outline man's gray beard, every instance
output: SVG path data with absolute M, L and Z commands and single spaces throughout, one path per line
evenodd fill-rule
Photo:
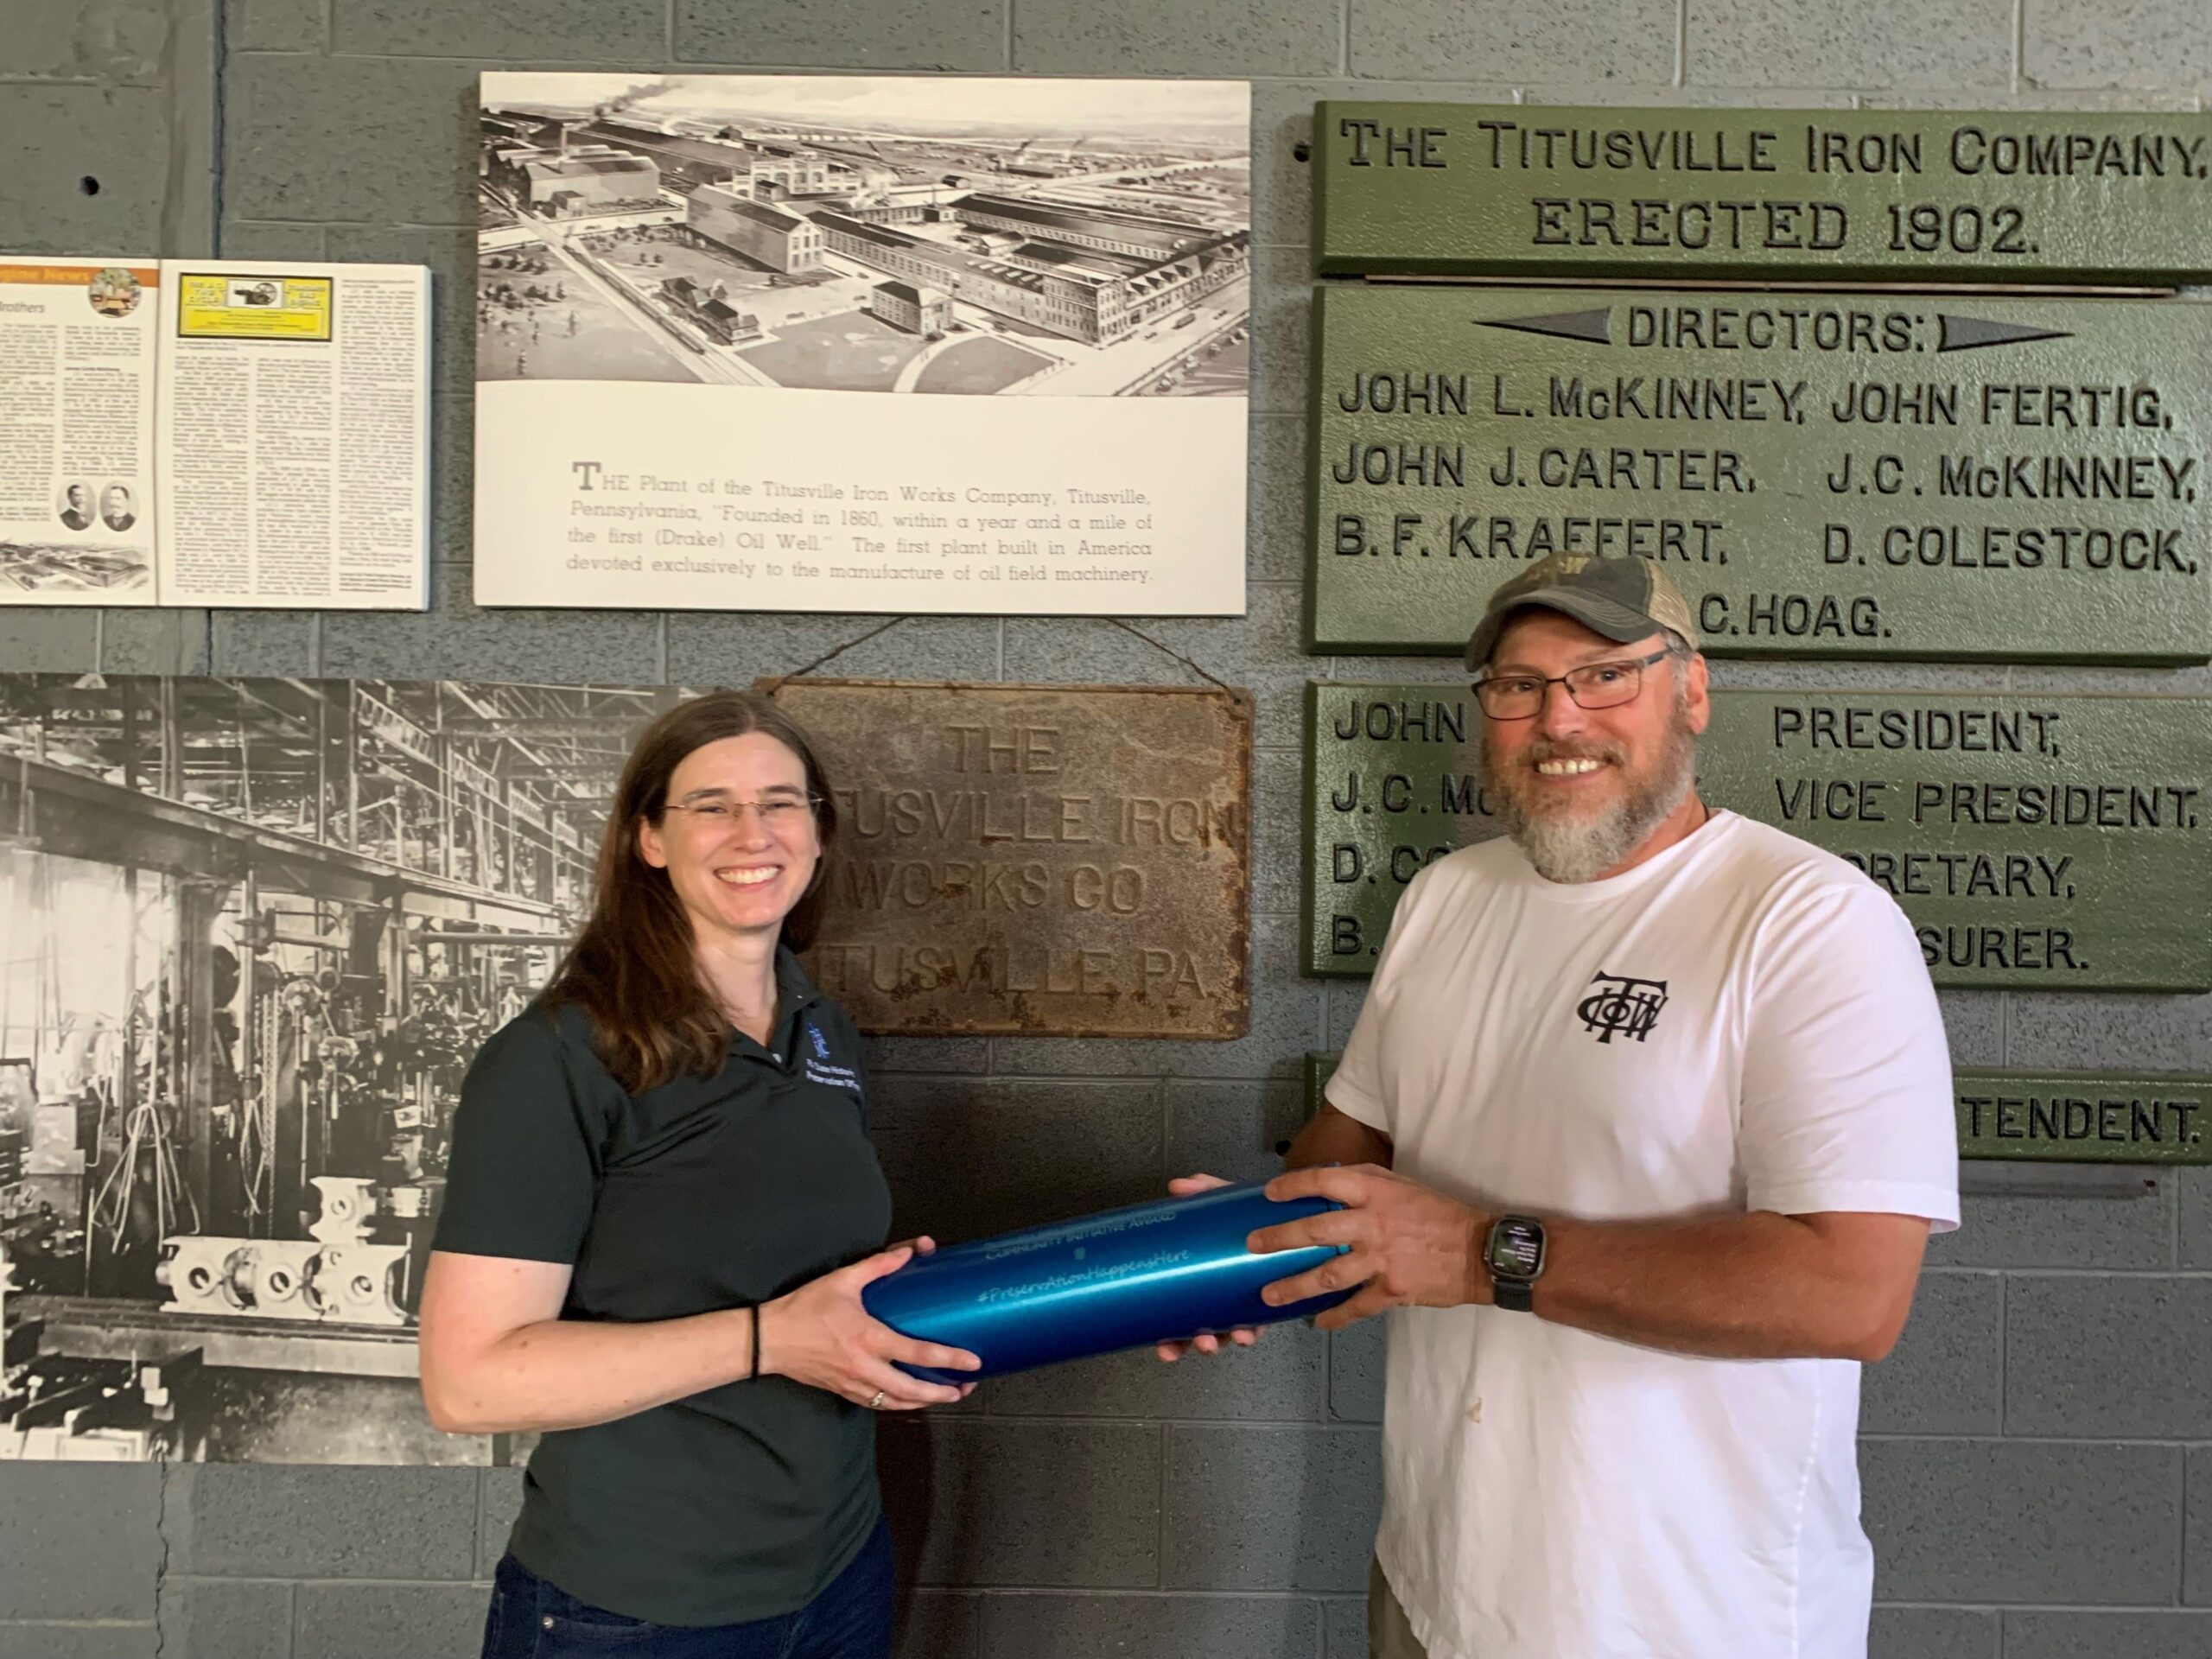
M 1554 883 L 1581 884 L 1622 863 L 1679 807 L 1695 784 L 1695 737 L 1684 717 L 1686 697 L 1679 695 L 1666 746 L 1652 774 L 1592 817 L 1534 814 L 1523 797 L 1530 786 L 1522 774 L 1509 779 L 1493 761 L 1486 747 L 1483 758 L 1484 780 L 1506 833 L 1522 849 L 1538 874 Z M 1522 765 L 1546 756 L 1541 745 Z M 1618 760 L 1618 749 L 1600 745 L 1603 753 Z M 1590 746 L 1570 746 L 1566 753 L 1588 753 Z

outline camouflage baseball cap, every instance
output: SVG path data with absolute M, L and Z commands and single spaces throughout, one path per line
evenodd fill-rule
M 1488 662 L 1505 624 L 1516 609 L 1539 606 L 1565 613 L 1607 639 L 1626 644 L 1665 628 L 1694 648 L 1699 636 L 1686 600 L 1656 563 L 1640 556 L 1598 556 L 1554 552 L 1496 591 L 1469 641 L 1465 659 L 1470 670 L 1481 670 Z

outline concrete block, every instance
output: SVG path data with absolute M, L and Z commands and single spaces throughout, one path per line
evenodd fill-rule
M 566 683 L 583 679 L 613 684 L 656 683 L 659 664 L 658 618 L 650 612 L 476 607 L 470 595 L 471 566 L 442 563 L 433 569 L 434 609 L 425 613 L 349 612 L 326 613 L 322 620 L 321 671 L 336 677 L 465 678 Z
M 341 54 L 388 54 L 423 57 L 504 57 L 524 49 L 533 63 L 578 62 L 596 69 L 608 61 L 654 58 L 668 48 L 668 13 L 664 0 L 486 0 L 465 7 L 441 3 L 441 0 L 331 0 L 333 50 Z
M 262 51 L 315 54 L 327 49 L 331 29 L 330 8 L 336 0 L 228 0 L 225 10 L 226 44 L 232 52 Z
M 160 1599 L 160 1651 L 176 1659 L 291 1659 L 294 1585 L 284 1581 L 169 1577 L 163 1581 Z
M 2212 1650 L 2212 1612 L 2169 1611 L 2115 1612 L 2007 1611 L 2004 1615 L 2004 1659 L 2200 1659 Z
M 2179 1210 L 2179 1266 L 2186 1270 L 2212 1268 L 2212 1168 L 2193 1168 L 2176 1172 L 2167 1179 L 2176 1189 L 2176 1198 Z
M 85 8 L 71 0 L 32 0 L 11 12 L 9 36 L 0 46 L 0 73 L 11 77 L 66 79 L 92 79 L 98 77 L 79 59 L 76 39 Z
M 1325 1659 L 1369 1659 L 1366 1602 L 1363 1596 L 1357 1598 L 1332 1598 L 1322 1602 Z
M 1305 855 L 1303 822 L 1305 781 L 1305 757 L 1296 749 L 1260 749 L 1254 753 L 1252 777 L 1252 863 L 1249 904 L 1253 915 L 1299 916 L 1302 898 Z
M 1057 1659 L 1100 1659 L 1128 1655 L 1205 1655 L 1209 1659 L 1320 1659 L 1319 1608 L 1311 1600 L 1282 1597 L 1189 1596 L 1052 1596 L 1014 1594 L 988 1597 L 982 1603 L 981 1659 L 1031 1659 L 1047 1654 Z
M 0 42 L 0 76 L 95 81 L 111 85 L 159 85 L 165 78 L 165 57 L 171 34 L 170 9 L 159 0 L 19 0 L 9 9 L 7 38 Z
M 1311 159 L 1315 102 L 1326 98 L 1362 96 L 1349 81 L 1267 81 L 1252 84 L 1252 240 L 1256 250 L 1277 246 L 1296 250 L 1302 259 L 1311 243 L 1313 180 Z
M 2212 1438 L 2212 1402 L 2203 1381 L 2212 1371 L 2212 1280 L 2154 1277 L 2023 1274 L 2010 1280 L 2005 1308 L 2005 1427 L 2006 1433 L 2102 1439 Z
M 1933 0 L 1915 10 L 1908 29 L 1891 10 L 1871 7 L 1837 7 L 1815 0 L 1688 0 L 1685 81 L 1735 86 L 1878 86 L 1895 91 L 1948 86 L 2008 87 L 2013 67 L 2012 0 Z
M 1666 86 L 1675 79 L 1678 15 L 1675 0 L 1568 0 L 1564 3 L 1534 10 L 1513 0 L 1350 0 L 1350 70 L 1358 75 L 1642 83 Z
M 1379 1435 L 1366 1429 L 1176 1425 L 1169 1427 L 1166 1583 L 1168 1588 L 1353 1592 L 1365 1586 L 1381 1507 Z
M 229 220 L 221 227 L 220 256 L 226 259 L 276 259 L 296 258 L 320 261 L 327 257 L 326 228 L 319 224 L 270 223 L 246 220 Z
M 327 257 L 332 260 L 426 265 L 432 270 L 433 386 L 442 392 L 471 394 L 474 391 L 476 236 L 474 229 L 378 226 L 333 226 L 327 233 Z M 473 452 L 464 448 L 460 453 L 464 466 L 470 463 Z M 465 538 L 454 556 L 467 557 Z
M 1351 980 L 1332 980 L 1328 982 L 1327 1032 L 1324 1049 L 1340 1053 L 1348 1040 L 1365 1000 L 1371 982 L 1364 979 Z
M 430 412 L 429 556 L 434 571 L 438 566 L 473 563 L 473 524 L 474 403 L 469 395 L 434 395 Z
M 477 64 L 444 60 L 270 56 L 245 54 L 230 59 L 226 77 L 225 205 L 241 219 L 474 226 Z
M 159 1630 L 152 1623 L 79 1624 L 53 1622 L 0 1623 L 0 1659 L 153 1659 L 161 1652 Z
M 1303 1085 L 1296 1080 L 1195 1082 L 1171 1080 L 1165 1090 L 1167 1115 L 1167 1172 L 1171 1176 L 1207 1173 L 1233 1181 L 1265 1181 L 1283 1172 L 1277 1145 L 1294 1136 L 1303 1122 Z
M 879 1036 L 863 1039 L 868 1070 L 871 1077 L 901 1072 L 940 1073 L 981 1073 L 988 1071 L 988 1040 L 981 1038 Z
M 1955 1067 L 1994 1067 L 2003 1065 L 2005 1027 L 2005 992 L 1946 989 L 1937 995 L 1948 1047 Z
M 1309 250 L 1303 246 L 1256 249 L 1253 263 L 1250 407 L 1257 414 L 1303 416 L 1307 409 L 1313 280 Z
M 2180 1587 L 2176 1537 L 2181 1524 L 2182 1454 L 2180 1447 L 1985 1440 L 1872 1440 L 1860 1445 L 1864 1524 L 1877 1553 L 1877 1595 L 1897 1601 L 2098 1605 L 2171 1605 Z
M 2130 89 L 2048 89 L 2028 86 L 2012 92 L 1962 86 L 1899 92 L 1873 91 L 1858 96 L 1858 106 L 1868 109 L 1893 108 L 1948 111 L 2018 110 L 2102 111 L 2124 111 L 2146 109 L 2193 111 L 2197 108 L 2196 95 L 2186 92 Z
M 1252 919 L 1252 947 L 1249 961 L 1249 1025 L 1246 1036 L 1222 1042 L 1135 1039 L 1108 1044 L 1082 1039 L 994 1038 L 993 1071 L 1010 1074 L 1067 1073 L 1088 1075 L 1131 1074 L 1176 1077 L 1289 1077 L 1295 1075 L 1300 1054 L 1316 1045 L 1321 1028 L 1321 986 L 1297 972 L 1298 923 L 1295 916 L 1258 916 Z
M 2026 692 L 2052 691 L 2060 693 L 2111 692 L 2140 696 L 2181 696 L 2201 697 L 2212 693 L 2212 665 L 2200 664 L 2175 668 L 2135 668 L 2122 666 L 2042 666 L 2021 664 L 2012 667 L 2008 689 Z M 2091 105 L 2096 99 L 2084 94 L 2082 102 Z
M 1158 1089 L 1150 1083 L 1051 1082 L 1026 1079 L 916 1077 L 878 1080 L 870 1128 L 895 1201 L 894 1238 L 925 1232 L 947 1243 L 1166 1195 Z
M 1328 1415 L 1332 1421 L 1379 1424 L 1384 1414 L 1388 1326 L 1388 1315 L 1364 1319 L 1330 1335 Z
M 2007 1065 L 2024 1069 L 2080 1069 L 2127 1068 L 2139 1071 L 2202 1071 L 2212 1050 L 2212 996 L 2102 994 L 2012 993 Z
M 1973 664 L 1928 664 L 1834 663 L 1715 659 L 1710 661 L 1712 686 L 1716 690 L 1895 690 L 1902 682 L 1917 690 L 1999 690 L 2008 683 L 2003 665 Z
M 101 611 L 94 607 L 0 607 L 0 660 L 10 672 L 88 672 L 98 669 Z
M 1866 1432 L 1923 1434 L 1994 1434 L 2004 1424 L 2000 1385 L 2005 1288 L 2003 1279 L 1996 1274 L 1929 1273 L 1922 1276 L 1906 1330 L 1888 1359 L 1863 1369 L 1859 1425 Z
M 675 55 L 684 62 L 823 67 L 855 72 L 896 69 L 1002 73 L 1007 67 L 1007 0 L 832 0 L 797 9 L 761 0 L 677 0 L 673 10 Z
M 150 1464 L 0 1461 L 0 1619 L 149 1621 L 155 1617 L 155 1585 L 162 1550 L 156 1523 L 161 1503 L 159 1468 Z
M 976 1659 L 980 1598 L 938 1591 L 908 1592 L 900 1605 L 892 1659 Z
M 1998 1659 L 2000 1618 L 1995 1612 L 1920 1607 L 1904 1608 L 1876 1606 L 1872 1611 L 1867 1659 Z
M 210 672 L 226 675 L 310 677 L 317 671 L 319 618 L 315 613 L 292 611 L 218 610 L 211 617 Z
M 390 1659 L 397 1655 L 464 1658 L 481 1651 L 490 1593 L 488 1587 L 467 1584 L 372 1584 L 308 1583 L 298 1586 L 297 1654 L 320 1659 Z
M 2183 1602 L 2192 1606 L 2212 1606 L 2212 1446 L 2192 1447 L 2187 1454 Z
M 523 1466 L 485 1468 L 480 1473 L 480 1505 L 476 1528 L 474 1578 L 488 1580 L 506 1550 L 510 1533 L 522 1507 L 524 1471 Z
M 2107 88 L 2186 90 L 2212 80 L 2212 17 L 2197 0 L 2024 0 L 2021 71 L 2023 83 L 2050 89 Z
M 1313 663 L 1300 655 L 1300 589 L 1289 584 L 1249 587 L 1245 616 L 1134 618 L 1127 627 L 1103 619 L 1009 617 L 1005 626 L 1005 679 L 1016 682 L 1202 686 L 1206 683 L 1180 657 L 1226 684 L 1250 691 L 1255 699 L 1254 743 L 1259 747 L 1299 748 L 1302 743 L 1302 697 Z
M 1618 105 L 1718 109 L 1824 108 L 1847 109 L 1854 106 L 1854 95 L 1848 92 L 1800 86 L 1779 89 L 1764 86 L 1754 90 L 1728 86 L 1698 85 L 1669 86 L 1626 79 L 1597 80 L 1569 79 L 1525 83 L 1517 88 L 1518 100 L 1529 105 Z
M 2127 1198 L 1964 1197 L 1961 1200 L 1961 1227 L 1955 1232 L 1930 1238 L 1927 1259 L 1930 1265 L 1956 1268 L 2059 1268 L 2119 1270 L 2165 1269 L 2172 1264 L 2174 1217 L 2173 1183 L 2165 1181 L 2156 1197 Z
M 1250 423 L 1248 509 L 1248 578 L 1253 582 L 1298 582 L 1304 579 L 1307 552 L 1305 476 L 1308 447 L 1306 421 L 1285 416 L 1255 416 Z
M 931 1586 L 1063 1586 L 1080 1588 L 1151 1588 L 1159 1583 L 1162 1430 L 1157 1425 L 1015 1421 L 905 1416 L 882 1422 L 880 1440 L 884 1495 L 909 1582 Z
M 987 1382 L 972 1400 L 991 1415 L 1179 1420 L 1314 1421 L 1321 1405 L 1327 1338 L 1302 1322 L 1288 1322 L 1266 1328 L 1250 1349 L 1231 1346 L 1214 1357 L 1190 1353 L 1179 1362 L 1163 1363 L 1148 1348 L 1013 1376 Z
M 168 97 L 162 88 L 51 82 L 0 83 L 0 143 L 5 146 L 10 165 L 0 170 L 0 245 L 14 254 L 143 256 L 157 251 L 169 186 L 169 157 L 173 132 Z
M 168 1570 L 205 1577 L 467 1580 L 474 1574 L 478 1478 L 474 1470 L 209 1464 L 192 1466 L 171 1480 L 170 1511 L 177 1512 L 180 1484 L 188 1526 L 172 1538 Z
M 925 680 L 998 680 L 1000 622 L 990 617 L 912 616 L 905 618 L 791 613 L 686 612 L 671 613 L 668 620 L 668 678 L 676 685 L 747 687 L 758 677 L 791 674 L 836 652 L 839 653 L 813 671 L 816 677 Z
M 1111 8 L 1086 4 L 1081 0 L 1020 0 L 1014 9 L 1014 66 L 1025 74 L 1231 76 L 1312 76 L 1342 73 L 1344 0 L 1320 0 L 1320 3 L 1253 5 L 1247 0 L 1124 0 Z
M 106 610 L 101 617 L 99 664 L 102 672 L 184 675 L 206 673 L 209 657 L 209 613 L 202 609 L 141 608 L 116 607 Z

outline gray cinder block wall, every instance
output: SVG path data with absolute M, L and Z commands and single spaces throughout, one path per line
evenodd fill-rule
M 1299 687 L 1306 677 L 1452 677 L 1451 664 L 1305 658 L 1297 647 L 1306 181 L 1292 150 L 1316 97 L 1363 95 L 1667 103 L 2196 107 L 2212 84 L 2212 13 L 2204 0 L 8 0 L 0 22 L 0 249 L 428 261 L 441 283 L 435 609 L 425 615 L 0 609 L 0 669 L 734 682 L 795 668 L 877 625 L 874 617 L 478 612 L 468 600 L 473 86 L 482 67 L 703 68 L 1234 76 L 1254 81 L 1260 280 L 1252 429 L 1249 616 L 1140 626 L 1259 701 L 1252 1034 L 1230 1046 L 965 1039 L 880 1045 L 880 1134 L 906 1227 L 953 1236 L 1154 1194 L 1172 1172 L 1265 1173 L 1268 1147 L 1295 1117 L 1300 1054 L 1342 1041 L 1361 994 L 1295 974 Z M 1879 1553 L 1879 1659 L 2199 1659 L 2212 1653 L 2212 1179 L 2192 1171 L 2151 1200 L 1970 1199 L 1964 1231 L 1939 1246 L 1897 1356 L 1870 1373 L 1864 1414 L 1866 1516 Z M 933 1659 L 1203 1654 L 1225 1659 L 1351 1659 L 1364 1653 L 1359 1595 L 1375 1513 L 1380 1351 L 1372 1328 L 1333 1341 L 1288 1329 L 1232 1362 L 1166 1372 L 1134 1357 L 1001 1383 L 953 1414 L 886 1426 L 884 1461 L 915 1590 L 905 1652 Z M 486 1576 L 518 1497 L 513 1470 L 0 1465 L 0 1659 L 198 1655 L 203 1659 L 385 1659 L 474 1653 Z M 2212 1068 L 2212 1000 L 1980 994 L 1945 998 L 1959 1063 Z M 1006 680 L 1176 681 L 1188 671 L 1116 626 L 1085 621 L 915 619 L 839 658 L 851 674 Z M 1727 666 L 1721 682 L 2212 690 L 2209 673 Z

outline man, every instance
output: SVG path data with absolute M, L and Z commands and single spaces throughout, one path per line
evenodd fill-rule
M 102 499 L 102 521 L 111 531 L 119 532 L 128 530 L 136 523 L 130 491 L 122 484 L 111 484 L 104 491 Z
M 89 527 L 92 520 L 88 504 L 88 491 L 83 483 L 73 483 L 66 487 L 67 505 L 60 516 L 66 526 L 73 531 L 81 531 Z
M 1891 899 L 1832 855 L 1698 799 L 1694 757 L 1711 710 L 1688 606 L 1655 563 L 1554 555 L 1501 588 L 1471 638 L 1487 790 L 1509 836 L 1439 860 L 1408 887 L 1322 1110 L 1295 1141 L 1274 1196 L 1326 1195 L 1346 1208 L 1254 1235 L 1254 1249 L 1344 1243 L 1349 1254 L 1268 1289 L 1274 1303 L 1363 1283 L 1317 1323 L 1330 1329 L 1390 1309 L 1382 1515 L 1370 1598 L 1372 1652 L 1392 1659 L 1864 1659 L 1872 1558 L 1859 1522 L 1855 1444 L 1859 1364 L 1886 1355 L 1906 1320 L 1928 1233 L 1958 1224 L 1950 1070 L 1938 1007 L 1910 928 Z

